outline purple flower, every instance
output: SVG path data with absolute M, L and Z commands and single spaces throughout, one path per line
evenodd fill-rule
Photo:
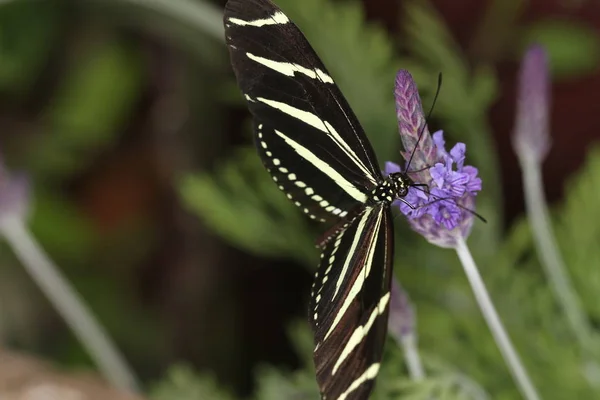
M 547 57 L 544 48 L 538 45 L 533 45 L 527 51 L 522 61 L 519 76 L 519 86 L 517 100 L 516 123 L 512 142 L 516 152 L 521 157 L 525 156 L 537 162 L 541 162 L 548 153 L 550 146 L 549 128 L 550 86 Z
M 397 74 L 395 82 L 395 89 L 394 93 L 396 101 L 396 108 L 400 134 L 403 145 L 406 152 L 402 153 L 403 157 L 408 161 L 418 140 L 420 134 L 424 129 L 425 132 L 419 143 L 419 151 L 415 152 L 411 165 L 413 170 L 419 170 L 431 165 L 429 162 L 435 155 L 435 150 L 425 122 L 425 118 L 422 107 L 416 84 L 410 73 L 405 70 L 400 70 Z
M 28 176 L 24 173 L 20 172 L 10 173 L 0 165 L 0 225 L 4 219 L 16 217 L 19 218 L 25 218 L 27 214 L 29 206 L 30 190 L 30 185 Z
M 402 70 L 397 74 L 395 96 L 400 133 L 406 150 L 402 155 L 408 163 L 419 136 L 424 131 L 423 135 L 406 173 L 417 183 L 426 184 L 428 188 L 420 187 L 411 187 L 405 199 L 410 206 L 398 200 L 393 204 L 399 206 L 401 212 L 408 217 L 411 227 L 431 242 L 442 247 L 455 247 L 457 237 L 465 238 L 470 232 L 474 215 L 468 211 L 473 209 L 475 203 L 474 198 L 483 186 L 477 168 L 465 164 L 466 154 L 466 144 L 458 143 L 447 152 L 442 131 L 437 131 L 431 136 L 426 127 L 420 99 L 413 80 L 408 72 Z M 385 175 L 401 171 L 401 167 L 391 162 L 385 162 Z
M 414 310 L 407 294 L 395 278 L 392 278 L 391 293 L 388 329 L 391 335 L 396 339 L 398 343 L 402 343 L 402 339 L 415 333 L 416 320 Z

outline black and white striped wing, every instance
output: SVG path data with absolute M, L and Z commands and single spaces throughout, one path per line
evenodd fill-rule
M 280 9 L 268 0 L 229 0 L 226 6 L 224 18 L 226 39 L 237 80 L 255 120 L 255 142 L 263 162 L 277 184 L 295 204 L 314 219 L 333 222 L 367 201 L 368 194 L 382 178 L 374 153 L 362 129 L 350 107 L 324 66 L 301 32 Z
M 387 329 L 393 254 L 393 225 L 389 207 L 380 205 L 373 207 L 368 207 L 343 230 L 327 243 L 321 255 L 321 261 L 311 293 L 310 318 L 315 335 L 315 347 L 314 357 L 318 381 L 324 400 L 359 400 L 367 399 L 378 373 Z

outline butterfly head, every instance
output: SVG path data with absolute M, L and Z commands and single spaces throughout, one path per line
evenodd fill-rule
M 394 198 L 401 198 L 405 197 L 408 193 L 409 189 L 414 183 L 412 179 L 405 173 L 400 172 L 398 173 L 394 173 L 390 174 L 386 179 L 390 181 L 394 194 Z
M 404 198 L 408 193 L 410 187 L 414 185 L 413 180 L 406 174 L 402 172 L 390 173 L 372 192 L 372 200 L 377 203 L 384 202 L 390 204 L 395 200 L 399 198 Z

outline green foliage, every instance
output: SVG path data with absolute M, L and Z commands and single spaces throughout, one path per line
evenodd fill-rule
M 219 166 L 215 175 L 205 174 L 184 177 L 180 184 L 182 198 L 187 207 L 202 217 L 209 226 L 222 236 L 250 252 L 275 257 L 283 257 L 290 256 L 305 264 L 314 265 L 317 259 L 317 253 L 306 220 L 274 184 L 262 165 L 253 148 L 243 148 L 230 160 Z
M 104 149 L 112 144 L 138 99 L 143 78 L 142 60 L 140 54 L 132 47 L 114 38 L 104 38 L 90 44 L 84 52 L 73 60 L 69 73 L 59 89 L 54 102 L 46 112 L 45 120 L 48 130 L 34 142 L 30 154 L 28 166 L 36 176 L 46 179 L 64 177 L 90 165 L 91 161 Z M 91 42 L 94 38 L 87 38 L 83 40 Z
M 197 375 L 191 368 L 181 365 L 171 367 L 165 380 L 156 385 L 151 391 L 150 399 L 157 400 L 202 400 L 206 399 L 223 400 L 229 400 L 235 398 L 221 389 L 212 377 L 204 375 Z
M 433 375 L 418 383 L 405 378 L 402 366 L 402 353 L 390 339 L 388 349 L 376 389 L 372 397 L 375 400 L 423 400 L 435 398 L 442 400 L 487 400 L 488 396 L 475 382 L 432 357 L 425 360 Z M 264 365 L 256 369 L 257 388 L 251 400 L 307 399 L 318 399 L 319 394 L 314 375 L 311 357 L 304 357 L 305 368 L 292 372 L 279 369 L 272 366 Z M 202 400 L 210 398 L 216 400 L 229 400 L 234 398 L 214 382 L 210 375 L 194 373 L 191 369 L 180 366 L 174 366 L 166 378 L 153 389 L 151 397 L 155 400 Z M 310 356 L 312 352 L 312 336 L 305 323 L 295 323 L 290 326 L 290 334 L 300 354 Z
M 515 224 L 493 263 L 482 265 L 484 280 L 507 327 L 544 399 L 583 398 L 595 398 L 599 395 L 593 371 L 598 360 L 592 355 L 581 353 L 555 300 L 541 271 L 528 224 L 524 218 Z M 495 347 L 462 278 L 444 276 L 444 284 L 440 285 L 439 272 L 412 270 L 405 275 L 404 285 L 417 303 L 422 348 L 448 360 L 460 359 L 460 368 L 486 387 L 495 399 L 515 399 L 519 396 L 507 383 L 510 379 Z M 590 154 L 588 163 L 568 187 L 566 204 L 556 211 L 555 232 L 579 294 L 592 320 L 599 318 L 595 300 L 600 283 L 596 269 L 600 255 L 597 246 L 599 234 L 598 225 L 598 191 L 589 190 L 598 184 L 600 176 L 600 154 L 596 148 Z M 425 285 L 426 296 L 416 288 Z M 561 382 L 549 386 L 547 382 Z
M 555 78 L 560 79 L 576 77 L 593 72 L 597 69 L 600 61 L 600 38 L 595 30 L 588 26 L 568 20 L 555 18 L 539 20 L 526 27 L 522 36 L 523 40 L 523 46 L 519 46 L 519 54 L 522 54 L 523 49 L 532 43 L 538 43 L 544 46 L 549 56 L 551 72 Z
M 600 227 L 598 223 L 600 219 L 600 211 L 598 205 L 600 201 L 600 195 L 597 189 L 600 184 L 600 147 L 596 146 L 589 153 L 586 164 L 583 168 L 581 173 L 569 181 L 565 187 L 568 194 L 564 206 L 556 215 L 556 221 L 555 230 L 565 262 L 569 269 L 576 289 L 588 314 L 593 321 L 600 321 L 600 305 L 597 300 L 597 296 L 600 285 L 600 252 L 598 248 L 600 241 Z M 597 344 L 600 345 L 600 338 L 596 337 Z
M 38 189 L 34 194 L 35 198 L 32 201 L 32 214 L 29 219 L 32 232 L 39 241 L 44 244 L 44 248 L 54 260 L 61 264 L 85 263 L 96 239 L 92 226 L 81 215 L 69 201 L 52 193 Z M 56 226 L 60 226 L 60 230 L 57 232 Z
M 8 92 L 12 96 L 20 97 L 27 93 L 44 66 L 56 40 L 61 30 L 62 15 L 59 5 L 53 1 L 38 2 L 34 1 L 14 2 L 7 4 L 2 4 L 2 11 L 0 15 L 0 90 Z
M 385 400 L 389 399 L 396 400 L 457 399 L 471 399 L 486 400 L 490 397 L 479 385 L 468 377 L 452 368 L 435 357 L 422 352 L 423 361 L 428 373 L 424 380 L 418 382 L 410 379 L 406 374 L 403 367 L 403 352 L 396 344 L 389 342 L 387 352 L 373 398 L 377 400 Z

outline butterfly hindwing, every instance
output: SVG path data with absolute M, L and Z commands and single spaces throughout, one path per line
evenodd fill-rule
M 366 207 L 364 212 L 325 245 L 311 294 L 309 316 L 315 336 L 316 349 L 314 355 L 317 377 L 324 398 L 338 400 L 365 399 L 371 390 L 378 371 L 386 334 L 392 272 L 393 244 L 392 218 L 388 207 L 381 205 L 373 207 Z
M 335 220 L 339 214 L 366 201 L 368 194 L 382 178 L 374 153 L 361 127 L 347 102 L 322 63 L 301 32 L 274 4 L 267 0 L 230 0 L 226 6 L 224 18 L 226 37 L 236 78 L 255 120 L 255 141 L 263 162 L 285 192 L 290 194 L 298 205 L 309 210 L 308 214 L 318 215 L 320 219 Z M 298 190 L 298 181 L 307 186 Z M 298 179 L 289 179 L 290 175 Z

